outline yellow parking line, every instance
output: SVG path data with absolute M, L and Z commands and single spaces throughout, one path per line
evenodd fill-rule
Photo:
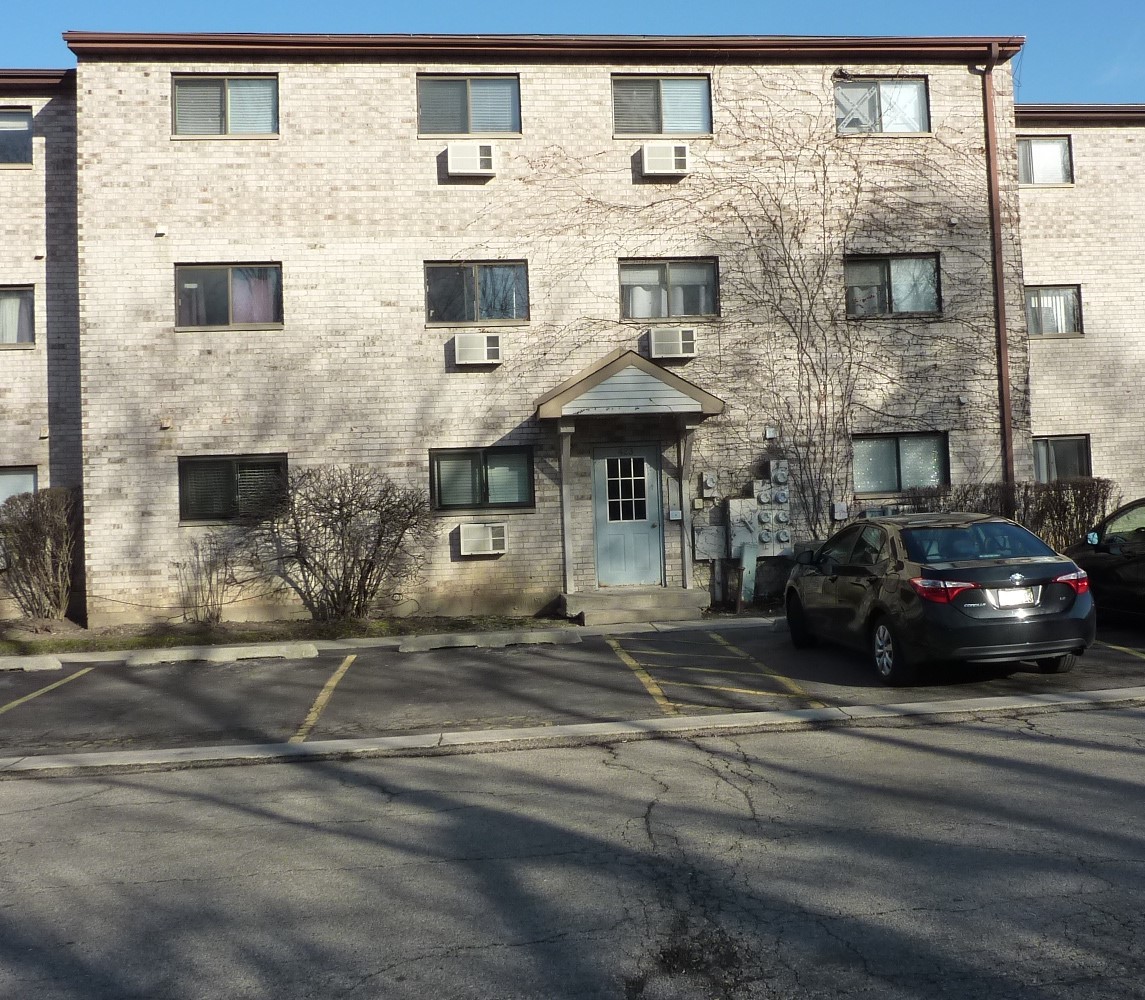
M 628 647 L 629 652 L 642 655 L 662 657 L 675 656 L 686 656 L 693 657 L 696 655 L 694 650 L 680 650 L 682 651 L 633 648 L 630 644 Z M 727 656 L 706 654 L 705 658 L 709 658 L 715 660 L 726 660 L 739 659 L 740 657 L 733 655 L 725 655 Z
M 1145 652 L 1133 648 L 1116 645 L 1099 640 L 1098 644 L 1114 650 L 1123 652 L 1145 660 Z
M 759 690 L 724 686 L 708 685 L 669 680 L 663 683 L 671 687 L 677 687 L 693 688 L 724 692 L 773 697 L 805 697 L 794 692 L 763 691 Z
M 758 671 L 738 670 L 731 670 L 719 668 L 696 666 L 663 665 L 661 669 L 668 670 L 707 673 L 736 676 L 753 677 L 758 677 Z
M 658 683 L 649 675 L 645 668 L 624 650 L 615 639 L 606 637 L 606 641 L 623 663 L 630 668 L 643 685 L 649 694 L 666 715 L 678 715 L 678 708 L 667 699 Z
M 335 688 L 356 658 L 355 653 L 347 657 L 327 682 L 313 704 L 304 722 L 297 732 L 289 739 L 289 743 L 302 743 L 312 731 L 330 698 Z
M 90 672 L 94 667 L 88 667 L 81 670 L 49 685 L 0 707 L 0 715 L 18 706 L 80 677 Z
M 720 635 L 714 632 L 709 634 L 712 639 L 726 648 L 736 653 L 768 676 L 773 678 L 791 694 L 795 696 L 805 698 L 812 707 L 825 707 L 824 703 L 809 696 L 803 688 L 793 680 L 769 668 L 746 652 L 729 642 Z

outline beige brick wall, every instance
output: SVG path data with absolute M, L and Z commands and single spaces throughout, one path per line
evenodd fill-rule
M 1075 182 L 1067 187 L 1023 186 L 1021 193 L 1021 230 L 1026 282 L 1031 285 L 1080 284 L 1084 336 L 1030 340 L 1033 433 L 1038 436 L 1089 434 L 1093 475 L 1114 479 L 1127 500 L 1145 495 L 1145 452 L 1141 429 L 1145 424 L 1145 395 L 1141 387 L 1141 374 L 1145 369 L 1145 338 L 1138 306 L 1145 258 L 1145 180 L 1140 169 L 1145 153 L 1145 125 L 1020 128 L 1020 135 L 1071 136 Z
M 619 320 L 617 257 L 720 256 L 722 318 L 700 324 L 700 356 L 675 370 L 729 402 L 728 414 L 698 431 L 694 467 L 719 469 L 724 494 L 743 489 L 763 451 L 762 427 L 777 420 L 763 402 L 780 379 L 783 324 L 751 299 L 760 278 L 746 263 L 737 282 L 728 273 L 736 212 L 753 210 L 749 174 L 778 185 L 793 162 L 773 139 L 785 131 L 825 144 L 828 182 L 864 181 L 854 216 L 832 206 L 816 223 L 867 252 L 937 251 L 942 254 L 944 314 L 936 321 L 864 323 L 863 430 L 948 430 L 954 479 L 997 477 L 999 449 L 980 77 L 960 67 L 861 66 L 862 72 L 928 75 L 934 136 L 835 138 L 830 68 L 519 64 L 523 136 L 496 140 L 501 168 L 489 182 L 443 182 L 438 165 L 447 141 L 416 135 L 417 72 L 504 72 L 502 66 L 400 63 L 133 63 L 101 60 L 79 64 L 80 241 L 87 554 L 92 621 L 178 614 L 173 563 L 201 528 L 178 523 L 178 456 L 287 452 L 292 466 L 337 462 L 376 462 L 397 478 L 427 485 L 429 448 L 531 443 L 535 449 L 536 509 L 495 515 L 510 523 L 511 551 L 500 559 L 459 560 L 449 537 L 463 516 L 444 516 L 413 609 L 493 607 L 530 612 L 554 598 L 562 587 L 557 433 L 534 418 L 536 398 L 614 348 L 639 346 L 649 324 Z M 527 259 L 532 320 L 501 331 L 506 362 L 494 370 L 458 371 L 445 363 L 455 329 L 426 327 L 424 299 L 425 260 Z M 679 182 L 643 183 L 633 168 L 641 140 L 611 133 L 611 72 L 712 73 L 715 136 L 692 141 L 696 172 Z M 174 264 L 281 261 L 285 323 L 283 330 L 175 332 Z M 278 72 L 281 134 L 277 139 L 172 139 L 172 72 Z M 627 439 L 663 443 L 665 475 L 674 472 L 674 431 L 658 419 L 633 424 L 582 421 L 574 440 L 573 562 L 579 587 L 594 586 L 589 458 L 594 443 Z M 1019 304 L 1016 210 L 1008 69 L 997 70 L 1004 161 L 1008 298 Z M 666 530 L 665 580 L 681 583 L 678 523 Z M 1025 357 L 1019 340 L 1013 355 L 1016 413 L 1025 422 Z M 841 256 L 826 273 L 837 311 L 843 297 Z

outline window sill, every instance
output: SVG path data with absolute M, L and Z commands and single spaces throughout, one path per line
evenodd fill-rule
M 226 133 L 222 134 L 172 134 L 170 137 L 172 141 L 229 141 L 254 140 L 258 141 L 277 140 L 282 137 L 279 133 Z
M 0 163 L 0 170 L 4 170 L 8 169 L 15 170 L 31 170 L 35 164 L 31 162 L 24 163 L 14 162 L 12 163 Z
M 1069 332 L 1067 333 L 1041 334 L 1029 334 L 1029 340 L 1032 342 L 1040 341 L 1063 340 L 1080 340 L 1084 339 L 1084 333 L 1080 332 Z
M 499 329 L 528 326 L 531 322 L 530 318 L 522 320 L 488 320 L 471 322 L 461 321 L 440 322 L 426 321 L 425 329 L 449 329 L 453 328 L 471 331 L 486 329 Z
M 941 312 L 897 312 L 895 313 L 864 315 L 847 315 L 846 318 L 848 322 L 879 321 L 923 320 L 938 321 L 945 319 Z
M 474 516 L 479 518 L 491 515 L 504 516 L 519 514 L 536 513 L 536 507 L 535 502 L 528 505 L 473 507 L 455 507 L 433 508 L 433 515 L 444 518 L 451 518 L 460 515 Z
M 840 138 L 879 138 L 884 139 L 907 138 L 934 138 L 935 134 L 933 131 L 915 132 L 870 130 L 872 131 L 837 131 L 836 135 Z
M 1067 189 L 1075 187 L 1075 182 L 1059 182 L 1047 183 L 1025 182 L 1019 182 L 1019 189 L 1029 189 L 1033 188 L 1040 189 Z
M 22 342 L 18 343 L 0 343 L 0 350 L 34 350 L 37 346 L 35 342 Z
M 695 315 L 679 315 L 655 317 L 620 317 L 619 322 L 630 326 L 634 325 L 643 326 L 655 325 L 660 326 L 680 326 L 718 323 L 722 317 L 718 314 L 699 314 Z
M 514 139 L 523 139 L 523 133 L 517 132 L 507 132 L 503 133 L 493 132 L 475 132 L 473 133 L 417 133 L 417 140 L 473 141 L 478 142 L 491 140 Z
M 204 332 L 231 332 L 254 331 L 280 331 L 284 329 L 284 324 L 252 324 L 201 326 L 174 326 L 174 333 Z
M 676 133 L 666 132 L 654 133 L 619 133 L 613 132 L 613 140 L 663 141 L 674 142 L 688 142 L 696 140 L 712 140 L 714 136 L 713 132 L 695 133 Z

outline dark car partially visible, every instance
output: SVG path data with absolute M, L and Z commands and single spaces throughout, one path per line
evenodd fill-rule
M 1118 508 L 1090 531 L 1084 539 L 1068 547 L 1066 552 L 1089 576 L 1095 603 L 1099 612 L 1145 616 L 1145 497 Z
M 793 644 L 805 648 L 821 638 L 868 650 L 879 678 L 890 685 L 913 683 L 927 663 L 943 661 L 986 663 L 1031 660 L 1044 672 L 1067 672 L 1095 638 L 1095 614 L 1086 571 L 1024 528 L 1004 518 L 970 512 L 871 518 L 847 526 L 816 549 L 800 553 L 787 583 L 785 596 L 787 620 Z

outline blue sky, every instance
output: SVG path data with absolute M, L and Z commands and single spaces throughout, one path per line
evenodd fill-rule
M 1023 35 L 1028 42 L 1016 65 L 1019 102 L 1145 103 L 1145 4 L 1140 0 L 1111 0 L 1078 4 L 1077 0 L 910 0 L 813 0 L 801 3 L 790 0 L 625 0 L 581 0 L 569 3 L 540 0 L 499 0 L 490 4 L 444 0 L 425 3 L 360 0 L 200 0 L 188 5 L 150 0 L 8 0 L 0 38 L 0 68 L 57 68 L 75 65 L 60 36 L 65 30 L 167 32 L 418 33 L 861 35 Z

